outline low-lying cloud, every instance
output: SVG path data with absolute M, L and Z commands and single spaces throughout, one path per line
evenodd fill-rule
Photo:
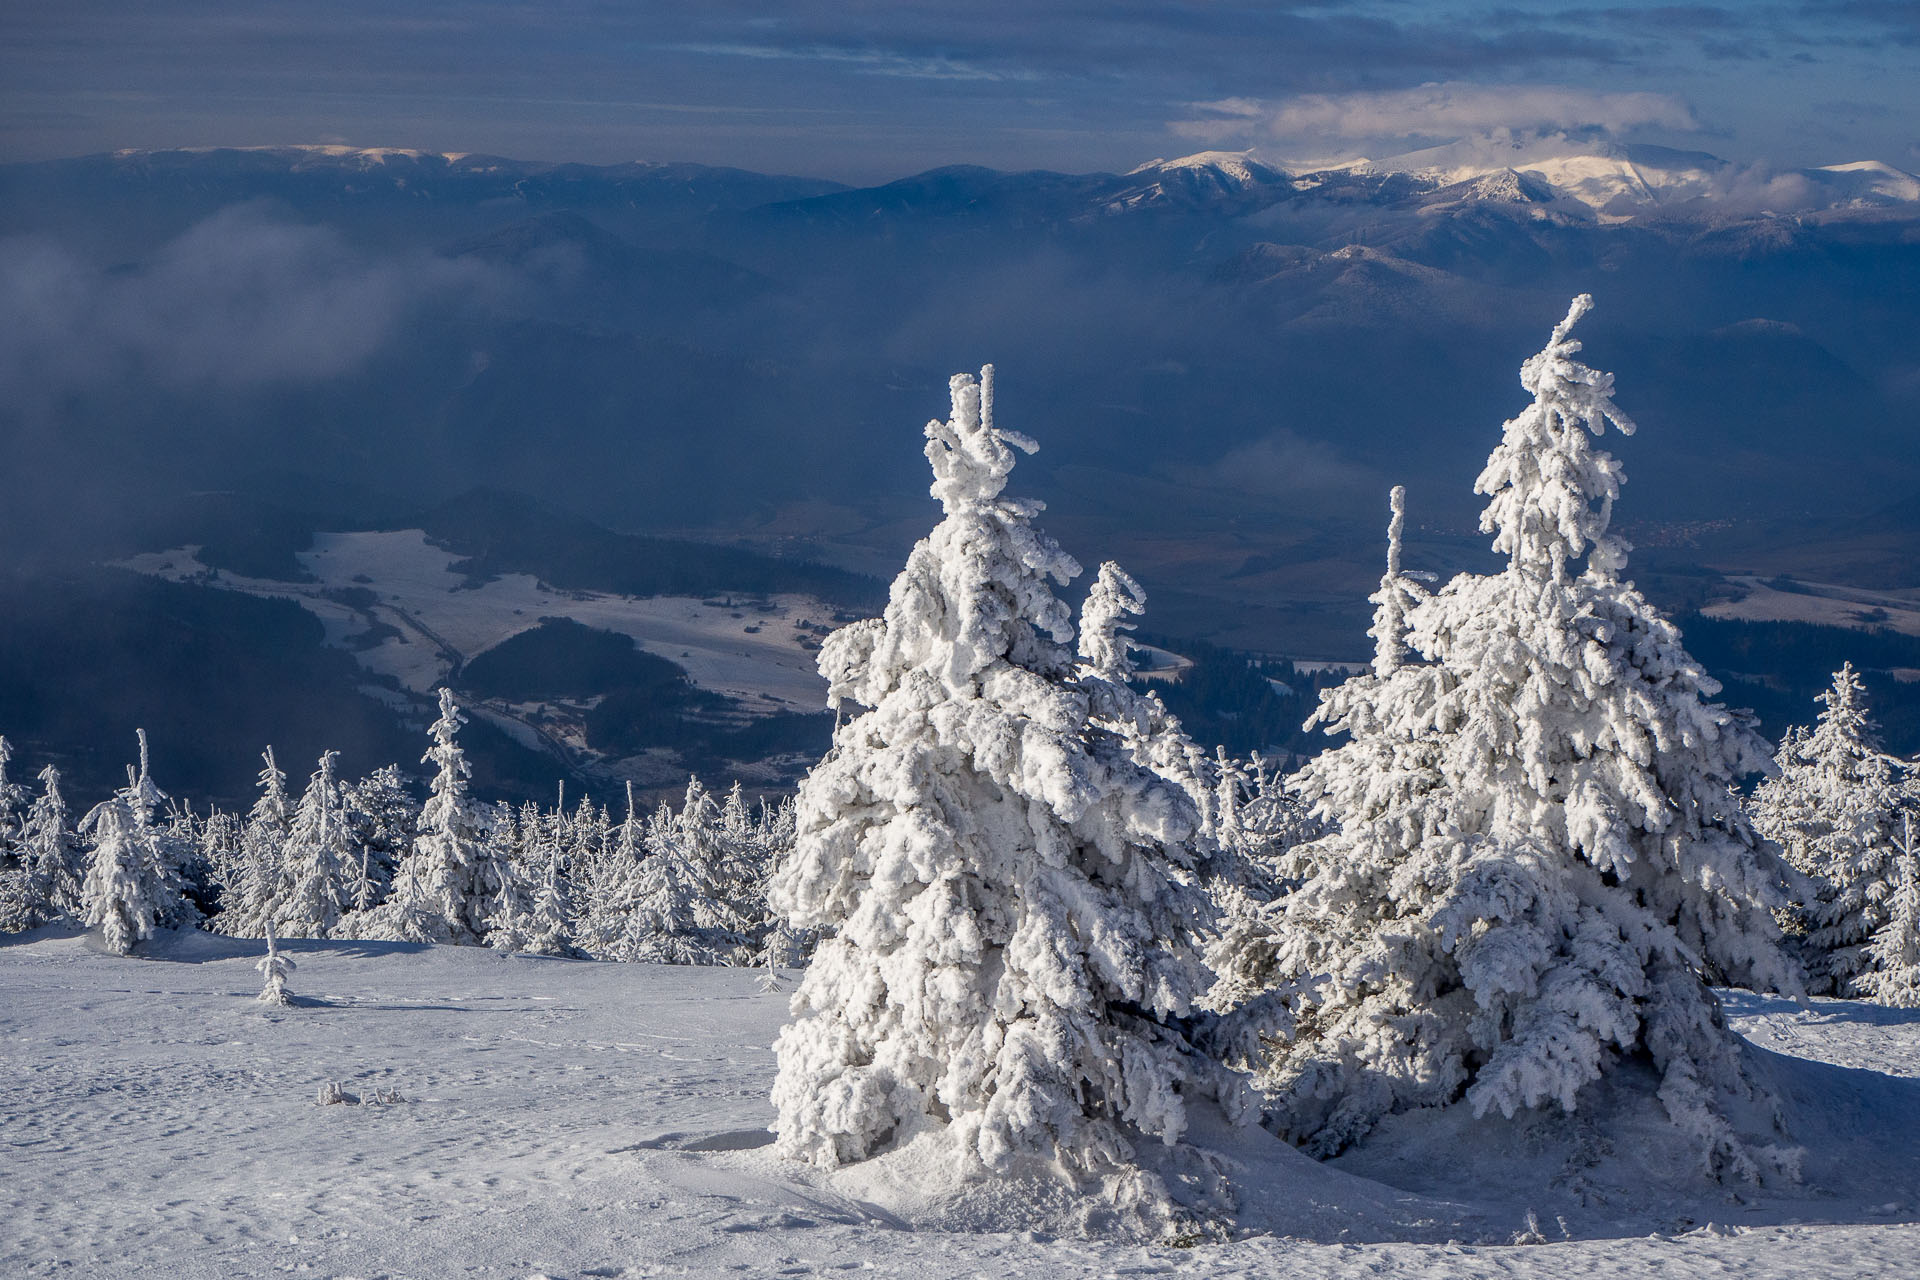
M 486 267 L 427 255 L 380 259 L 354 250 L 332 229 L 283 221 L 256 207 L 241 206 L 197 224 L 137 266 L 109 267 L 83 260 L 58 243 L 37 236 L 0 241 L 0 391 L 15 409 L 30 412 L 98 382 L 132 380 L 168 388 L 233 392 L 329 379 L 360 368 L 388 343 L 419 307 L 473 297 L 491 284 Z

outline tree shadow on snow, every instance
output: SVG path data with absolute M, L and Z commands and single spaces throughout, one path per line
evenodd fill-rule
M 1920 1222 L 1920 1081 L 1751 1048 L 1754 1075 L 1778 1096 L 1785 1133 L 1774 1127 L 1768 1107 L 1729 1117 L 1751 1144 L 1801 1148 L 1801 1180 L 1717 1181 L 1704 1170 L 1692 1139 L 1669 1120 L 1657 1096 L 1660 1077 L 1645 1059 L 1627 1060 L 1581 1092 L 1573 1115 L 1552 1105 L 1506 1118 L 1495 1112 L 1476 1118 L 1466 1103 L 1388 1116 L 1359 1144 L 1325 1164 L 1330 1168 L 1422 1199 L 1428 1227 L 1466 1241 L 1505 1243 L 1516 1238 L 1595 1239 L 1683 1233 L 1707 1227 L 1735 1228 L 1801 1224 L 1886 1224 Z M 1876 1009 L 1861 1020 L 1906 1012 Z
M 1718 993 L 1729 1019 L 1772 1017 L 1792 1019 L 1801 1025 L 1859 1025 L 1885 1027 L 1920 1025 L 1920 1008 L 1897 1008 L 1880 1005 L 1864 999 L 1817 998 L 1811 1001 L 1811 1009 L 1804 1010 L 1792 1000 L 1739 990 L 1723 990 Z

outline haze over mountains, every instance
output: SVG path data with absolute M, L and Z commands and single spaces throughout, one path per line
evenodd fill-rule
M 1004 420 L 1041 441 L 1020 488 L 1049 502 L 1047 527 L 1086 562 L 1120 558 L 1150 590 L 1149 630 L 1295 656 L 1342 658 L 1360 654 L 1390 483 L 1410 487 L 1409 562 L 1441 572 L 1484 559 L 1472 483 L 1504 420 L 1524 402 L 1514 373 L 1577 291 L 1595 294 L 1586 358 L 1613 372 L 1640 434 L 1608 442 L 1630 476 L 1617 519 L 1642 546 L 1633 569 L 1676 612 L 1730 594 L 1722 573 L 1789 574 L 1876 590 L 1911 587 L 1920 465 L 1920 178 L 1878 163 L 1769 171 L 1704 155 L 1557 135 L 1300 170 L 1232 151 L 1150 162 L 1124 174 L 937 169 L 874 187 L 687 164 L 580 165 L 345 146 L 124 152 L 0 168 L 0 425 L 11 443 L 0 525 L 14 568 L 40 572 L 210 539 L 236 500 L 295 542 L 314 529 L 397 528 L 475 488 L 513 492 L 612 529 L 730 542 L 885 577 L 930 522 L 918 426 L 943 409 L 948 374 L 995 362 Z

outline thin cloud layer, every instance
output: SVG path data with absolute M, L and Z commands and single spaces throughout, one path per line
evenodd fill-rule
M 1169 127 L 1177 135 L 1214 146 L 1272 143 L 1309 148 L 1353 142 L 1427 140 L 1554 131 L 1597 130 L 1616 135 L 1645 127 L 1691 132 L 1701 127 L 1692 109 L 1676 95 L 1650 92 L 1600 92 L 1548 85 L 1491 86 L 1452 82 L 1425 84 L 1411 89 L 1301 95 L 1276 101 L 1236 98 L 1194 104 L 1197 116 L 1172 122 Z

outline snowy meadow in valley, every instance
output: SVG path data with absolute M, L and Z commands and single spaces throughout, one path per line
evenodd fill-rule
M 735 1273 L 1349 1275 L 1902 1275 L 1920 1244 L 1920 770 L 1882 751 L 1854 669 L 1838 671 L 1813 724 L 1769 745 L 1627 575 L 1631 547 L 1610 526 L 1624 471 L 1595 441 L 1637 429 L 1572 334 L 1593 303 L 1580 295 L 1520 376 L 1533 402 L 1507 423 L 1476 487 L 1501 569 L 1434 582 L 1403 569 L 1409 494 L 1393 489 L 1370 664 L 1321 696 L 1328 748 L 1289 773 L 1208 750 L 1137 680 L 1129 637 L 1149 603 L 1137 580 L 1108 560 L 1073 604 L 1080 567 L 1008 483 L 1036 441 L 998 424 L 993 367 L 950 380 L 951 412 L 924 431 L 942 521 L 911 551 L 882 616 L 840 627 L 819 649 L 835 737 L 790 799 L 689 786 L 676 805 L 512 807 L 475 794 L 454 691 L 439 688 L 422 804 L 399 769 L 342 780 L 330 751 L 297 789 L 269 749 L 250 814 L 195 813 L 167 796 L 143 735 L 125 786 L 74 820 L 50 766 L 37 795 L 0 777 L 0 1014 L 10 1086 L 0 1107 L 12 1154 L 0 1173 L 0 1269 L 34 1275 L 624 1276 Z

